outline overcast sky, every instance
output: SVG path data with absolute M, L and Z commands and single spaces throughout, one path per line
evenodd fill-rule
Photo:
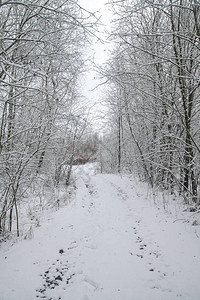
M 90 71 L 87 72 L 82 89 L 82 93 L 87 100 L 91 106 L 95 104 L 92 110 L 93 115 L 97 118 L 96 122 L 99 123 L 98 115 L 100 110 L 104 111 L 104 107 L 102 107 L 101 103 L 103 95 L 103 91 L 104 87 L 98 88 L 94 88 L 102 82 L 97 79 L 98 76 L 93 69 L 94 67 L 91 63 L 90 67 Z M 112 15 L 109 9 L 108 5 L 106 5 L 107 1 L 105 0 L 80 0 L 79 2 L 81 6 L 92 12 L 98 12 L 96 16 L 101 16 L 101 22 L 105 25 L 101 27 L 102 34 L 99 36 L 104 40 L 106 40 L 106 34 L 102 31 L 110 30 L 110 26 Z M 91 48 L 90 53 L 87 53 L 87 56 L 94 57 L 94 61 L 96 65 L 101 65 L 106 62 L 109 54 L 108 52 L 111 47 L 108 43 L 98 42 L 94 38 L 94 42 Z

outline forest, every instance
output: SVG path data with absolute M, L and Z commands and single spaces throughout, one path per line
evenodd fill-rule
M 38 188 L 33 188 L 36 184 L 56 186 L 65 177 L 66 186 L 70 178 L 75 151 L 88 122 L 88 111 L 80 101 L 79 87 L 80 77 L 85 67 L 84 50 L 94 32 L 96 18 L 90 13 L 80 7 L 77 1 L 31 0 L 29 1 L 0 1 L 0 96 L 0 189 L 0 231 L 3 235 L 7 230 L 12 231 L 13 214 L 17 220 L 17 232 L 19 236 L 19 218 L 18 207 L 21 200 L 27 192 L 36 193 Z
M 147 181 L 153 187 L 159 187 L 181 195 L 186 203 L 194 203 L 199 206 L 200 144 L 200 113 L 199 108 L 200 94 L 199 66 L 200 52 L 200 1 L 177 0 L 155 1 L 133 1 L 129 0 L 119 1 L 109 1 L 112 8 L 114 17 L 113 24 L 113 30 L 108 38 L 114 43 L 113 52 L 105 67 L 101 71 L 101 75 L 109 86 L 106 99 L 110 114 L 110 119 L 115 125 L 109 133 L 116 139 L 105 138 L 105 143 L 111 152 L 107 151 L 108 165 L 112 169 L 115 165 L 115 171 L 121 172 L 124 167 L 131 172 L 136 171 L 142 180 Z
M 100 173 L 136 173 L 142 181 L 146 181 L 152 188 L 158 188 L 183 197 L 185 203 L 198 207 L 200 203 L 199 190 L 200 162 L 200 45 L 200 3 L 196 0 L 109 0 L 107 4 L 113 12 L 112 29 L 107 35 L 108 42 L 113 44 L 109 59 L 104 65 L 98 67 L 98 76 L 103 80 L 106 92 L 103 100 L 106 107 L 108 132 L 102 135 L 92 129 L 89 114 L 90 109 L 81 99 L 81 78 L 87 70 L 87 50 L 93 39 L 98 39 L 98 29 L 100 21 L 96 14 L 88 11 L 80 5 L 78 0 L 22 0 L 18 1 L 2 0 L 0 4 L 0 179 L 0 235 L 5 235 L 13 230 L 13 219 L 15 219 L 17 235 L 20 235 L 20 219 L 19 208 L 21 201 L 30 195 L 37 197 L 38 186 L 48 187 L 52 192 L 61 185 L 70 186 L 73 165 L 94 161 L 100 163 Z

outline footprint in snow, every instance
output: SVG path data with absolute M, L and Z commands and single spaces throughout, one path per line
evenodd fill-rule
M 86 245 L 86 248 L 90 250 L 96 250 L 96 246 L 92 244 L 90 245 Z
M 62 298 L 58 296 L 57 298 L 54 297 L 52 298 L 49 296 L 53 290 L 58 290 L 62 289 L 65 290 L 73 281 L 75 274 L 71 268 L 69 263 L 66 259 L 65 257 L 63 260 L 63 256 L 65 252 L 63 249 L 59 249 L 60 258 L 58 259 L 54 262 L 52 264 L 44 273 L 44 274 L 39 275 L 42 277 L 43 282 L 42 287 L 36 290 L 37 293 L 36 296 L 37 299 L 45 299 L 52 300 L 50 299 L 58 300 Z
M 99 288 L 98 284 L 89 278 L 87 277 L 85 277 L 85 280 L 84 278 L 83 282 L 85 285 L 86 286 L 91 290 L 97 290 Z

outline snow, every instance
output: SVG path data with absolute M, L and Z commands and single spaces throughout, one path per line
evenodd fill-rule
M 55 212 L 49 212 L 44 219 L 40 227 L 34 227 L 30 239 L 21 239 L 10 247 L 5 243 L 1 245 L 0 254 L 0 300 L 33 300 L 37 299 L 68 300 L 123 300 L 190 299 L 194 300 L 200 298 L 200 226 L 192 226 L 193 219 L 188 219 L 193 213 L 185 212 L 177 205 L 177 201 L 171 201 L 171 206 L 164 210 L 162 195 L 158 194 L 156 198 L 153 197 L 151 191 L 146 184 L 141 182 L 136 178 L 126 175 L 122 176 L 110 174 L 98 174 L 97 166 L 89 164 L 75 169 L 76 183 L 76 195 L 73 201 Z M 183 223 L 182 219 L 191 220 Z M 199 213 L 193 217 L 198 218 Z

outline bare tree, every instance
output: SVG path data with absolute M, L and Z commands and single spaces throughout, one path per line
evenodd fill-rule
M 52 0 L 25 1 L 5 1 L 0 3 L 0 96 L 0 160 L 1 164 L 0 179 L 0 232 L 3 233 L 6 229 L 6 221 L 11 232 L 14 209 L 17 221 L 17 232 L 19 236 L 19 223 L 18 204 L 23 190 L 40 172 L 44 172 L 43 164 L 46 156 L 50 153 L 49 148 L 53 143 L 60 127 L 69 122 L 73 113 L 74 102 L 77 102 L 76 91 L 78 87 L 78 79 L 84 64 L 83 51 L 89 40 L 89 36 L 93 34 L 96 20 L 94 16 L 81 8 L 77 1 Z
M 174 1 L 123 1 L 109 1 L 115 13 L 115 28 L 110 37 L 117 45 L 108 66 L 104 68 L 103 75 L 120 90 L 121 104 L 123 108 L 123 126 L 127 134 L 124 151 L 128 153 L 126 145 L 132 140 L 132 146 L 135 156 L 130 156 L 130 159 L 140 163 L 139 171 L 143 170 L 144 176 L 152 185 L 158 185 L 173 191 L 175 185 L 188 203 L 190 197 L 195 202 L 199 202 L 198 198 L 199 154 L 199 132 L 196 121 L 199 116 L 199 29 L 198 25 L 199 15 L 199 4 L 195 1 L 180 0 Z M 116 68 L 116 59 L 119 67 Z

